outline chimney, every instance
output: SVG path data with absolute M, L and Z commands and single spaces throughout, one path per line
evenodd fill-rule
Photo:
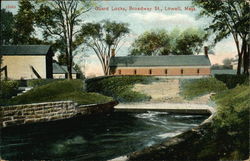
M 114 57 L 115 57 L 115 49 L 112 49 L 111 52 L 111 56 Z
M 206 45 L 204 48 L 204 53 L 207 58 L 208 56 L 208 47 Z

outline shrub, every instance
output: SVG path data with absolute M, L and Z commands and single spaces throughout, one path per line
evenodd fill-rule
M 37 87 L 51 83 L 55 81 L 59 81 L 55 79 L 34 79 L 32 80 L 28 80 L 27 82 L 27 86 L 32 87 Z
M 191 99 L 195 97 L 211 93 L 212 92 L 217 92 L 222 91 L 227 89 L 226 85 L 222 82 L 217 80 L 214 78 L 202 78 L 202 79 L 184 80 L 181 81 L 181 95 L 189 99 Z
M 1 81 L 0 94 L 0 98 L 3 99 L 8 99 L 12 97 L 13 96 L 14 96 L 18 93 L 18 89 L 19 85 L 18 81 L 15 81 L 10 80 L 6 81 Z
M 230 140 L 227 146 L 231 152 L 228 155 L 226 159 L 240 160 L 248 157 L 249 145 L 247 140 L 246 142 L 246 138 L 249 138 L 249 120 L 250 88 L 248 85 L 241 85 L 233 89 L 224 91 L 224 92 L 216 94 L 213 99 L 215 100 L 218 106 L 217 113 L 213 125 L 215 132 L 218 137 L 222 139 L 226 137 Z
M 71 100 L 76 102 L 80 104 L 97 103 L 102 103 L 107 102 L 112 100 L 111 98 L 98 94 L 84 92 L 83 82 L 80 80 L 64 80 L 60 81 L 57 81 L 41 86 L 34 88 L 26 93 L 24 93 L 24 94 L 11 99 L 8 103 L 9 104 L 22 104 L 35 103 L 53 101 L 62 101 Z
M 87 90 L 88 91 L 93 92 L 97 92 L 114 98 L 120 102 L 132 102 L 145 101 L 150 99 L 150 97 L 144 94 L 134 91 L 132 91 L 133 85 L 136 83 L 141 83 L 146 84 L 152 82 L 156 78 L 144 76 L 115 76 L 113 77 L 103 77 L 86 80 Z
M 215 77 L 216 79 L 221 81 L 224 82 L 229 89 L 235 88 L 238 84 L 249 83 L 249 77 L 246 75 L 239 75 L 223 74 L 215 74 Z

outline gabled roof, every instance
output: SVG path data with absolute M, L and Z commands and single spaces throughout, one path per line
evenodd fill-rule
M 67 73 L 57 62 L 53 62 L 53 74 L 66 74 Z
M 67 71 L 67 66 L 59 65 L 58 62 L 53 62 L 53 74 L 67 74 L 67 73 L 68 69 Z M 76 73 L 75 69 L 72 68 L 72 74 L 77 74 L 77 71 Z
M 0 55 L 47 55 L 49 52 L 51 46 L 49 45 L 2 45 L 4 46 L 0 46 Z
M 211 65 L 210 61 L 208 57 L 203 55 L 171 55 L 169 56 L 132 56 L 116 57 L 112 57 L 110 63 L 110 67 L 136 67 L 155 66 L 209 66 Z
M 69 71 L 67 69 L 67 66 L 61 65 L 61 66 L 65 71 Z M 73 67 L 72 70 L 72 74 L 77 74 L 77 73 Z

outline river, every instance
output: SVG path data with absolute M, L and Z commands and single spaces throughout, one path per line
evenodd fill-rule
M 1 159 L 12 160 L 65 160 L 73 160 L 77 161 L 88 160 L 105 160 L 128 154 L 129 153 L 160 142 L 176 135 L 188 129 L 198 126 L 207 117 L 200 115 L 174 115 L 163 112 L 150 112 L 138 113 L 116 112 L 112 114 L 103 116 L 91 116 L 62 121 L 53 122 L 28 125 L 17 127 L 2 129 L 1 133 L 0 148 Z

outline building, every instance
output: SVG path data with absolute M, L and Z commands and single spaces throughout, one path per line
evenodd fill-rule
M 11 46 L 7 46 L 3 45 L 5 46 L 0 46 L 0 54 L 2 57 L 1 71 L 2 77 L 16 80 L 23 79 L 42 79 L 53 78 L 52 59 L 54 55 L 53 50 L 52 52 L 51 46 L 47 45 L 23 45 Z
M 136 56 L 112 57 L 110 61 L 110 71 L 111 75 L 143 75 L 164 76 L 207 76 L 211 74 L 211 63 L 208 56 L 206 55 L 171 55 L 169 56 Z
M 64 79 L 68 78 L 67 66 L 59 65 L 59 63 L 55 61 L 53 63 L 53 78 L 56 79 Z M 77 79 L 79 75 L 73 67 L 72 69 L 72 77 L 73 79 Z

